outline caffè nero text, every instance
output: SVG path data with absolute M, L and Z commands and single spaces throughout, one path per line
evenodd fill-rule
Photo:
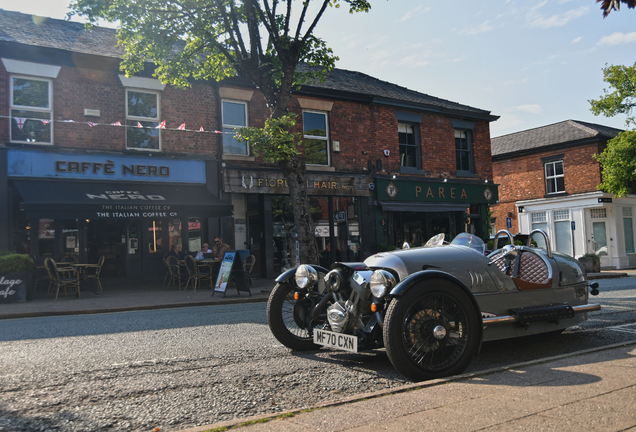
M 59 173 L 78 173 L 82 174 L 89 173 L 96 174 L 101 173 L 109 175 L 116 175 L 116 165 L 112 160 L 107 160 L 106 163 L 92 162 L 64 161 L 55 161 L 55 171 Z M 125 176 L 128 175 L 142 177 L 170 177 L 170 167 L 166 166 L 160 166 L 136 164 L 127 165 L 121 164 L 121 174 Z

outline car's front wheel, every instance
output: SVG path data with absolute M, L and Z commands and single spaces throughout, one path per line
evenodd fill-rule
M 311 317 L 311 310 L 312 303 L 306 299 L 294 300 L 294 291 L 288 282 L 277 283 L 270 295 L 267 307 L 267 316 L 269 327 L 276 339 L 284 345 L 293 350 L 303 351 L 308 350 L 316 350 L 321 347 L 313 343 L 313 337 L 308 327 Z
M 409 289 L 406 293 L 392 301 L 387 311 L 383 336 L 388 357 L 397 370 L 411 380 L 420 381 L 444 377 L 462 373 L 477 354 L 480 346 L 480 333 L 481 319 L 472 301 L 466 292 L 452 282 L 441 279 L 426 280 Z

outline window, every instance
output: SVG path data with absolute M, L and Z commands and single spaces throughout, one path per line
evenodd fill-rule
M 622 207 L 625 242 L 625 248 L 627 254 L 634 254 L 635 252 L 634 235 L 632 215 L 632 207 Z
M 400 162 L 400 167 L 405 167 L 418 168 L 419 156 L 419 142 L 417 138 L 417 125 L 410 123 L 405 123 L 399 122 L 398 125 Z
M 569 255 L 572 255 L 572 236 L 569 210 L 557 210 L 553 211 L 555 235 L 555 247 L 556 251 Z
M 223 153 L 225 154 L 248 155 L 247 143 L 238 141 L 235 136 L 235 129 L 243 128 L 247 126 L 247 103 L 234 101 L 223 100 L 222 103 L 223 141 Z
M 457 173 L 473 173 L 473 161 L 472 152 L 471 131 L 467 130 L 455 129 L 454 134 L 455 132 L 456 161 Z
M 11 76 L 11 137 L 11 141 L 41 144 L 52 144 L 52 81 L 48 80 L 17 76 Z
M 126 126 L 127 149 L 153 150 L 160 150 L 159 107 L 159 94 L 155 92 L 146 92 L 135 90 L 127 90 L 126 95 L 127 99 L 126 110 Z
M 329 149 L 328 136 L 327 117 L 326 113 L 303 111 L 303 124 L 304 130 L 303 140 L 305 151 L 306 164 L 319 165 L 329 165 Z
M 553 162 L 549 162 L 545 164 L 546 193 L 549 194 L 557 193 L 561 192 L 565 192 L 564 181 L 563 161 L 557 161 Z
M 548 231 L 548 227 L 547 220 L 545 212 L 539 212 L 537 213 L 532 213 L 531 216 L 532 230 L 536 229 L 540 229 L 547 233 Z M 532 241 L 533 240 L 537 243 L 537 247 L 544 249 L 546 249 L 545 239 L 542 235 L 538 234 L 538 235 L 533 236 Z

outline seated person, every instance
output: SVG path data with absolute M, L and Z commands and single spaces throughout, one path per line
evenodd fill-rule
M 201 248 L 197 253 L 195 257 L 196 260 L 199 260 L 204 258 L 204 254 L 213 252 L 209 249 L 209 247 L 208 243 L 203 243 Z
M 216 245 L 212 247 L 212 252 L 214 259 L 223 259 L 225 252 L 229 251 L 231 247 L 227 244 L 223 243 L 222 238 L 219 236 L 215 236 L 214 240 Z
M 175 244 L 170 248 L 172 249 L 168 252 L 168 256 L 174 256 L 181 261 L 185 259 L 185 254 L 182 250 L 182 246 L 179 244 Z

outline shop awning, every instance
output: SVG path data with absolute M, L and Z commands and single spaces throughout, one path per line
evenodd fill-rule
M 228 216 L 232 214 L 232 205 L 221 201 L 207 190 L 204 185 L 140 184 L 129 182 L 94 182 L 13 180 L 12 183 L 20 194 L 23 200 L 21 208 L 29 219 L 43 218 L 66 219 L 136 218 L 149 219 L 159 219 L 165 217 L 186 217 L 191 216 L 214 217 Z
M 395 202 L 379 201 L 383 211 L 396 211 L 419 212 L 451 212 L 460 211 L 464 212 L 468 209 L 470 205 L 465 203 L 462 204 L 458 203 L 430 203 L 408 202 Z

